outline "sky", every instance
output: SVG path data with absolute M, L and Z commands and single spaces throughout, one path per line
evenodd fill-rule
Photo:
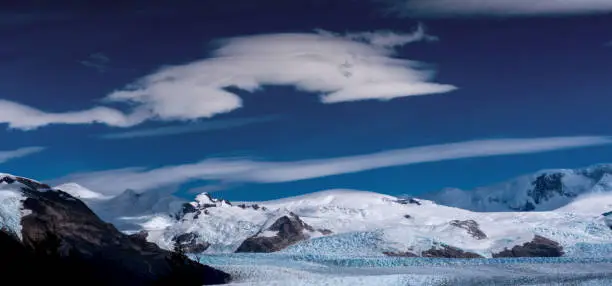
M 188 199 L 205 190 L 231 200 L 265 200 L 336 188 L 367 190 L 394 195 L 405 194 L 417 195 L 449 187 L 472 189 L 543 169 L 576 168 L 612 161 L 612 95 L 612 2 L 605 0 L 534 1 L 510 0 L 401 0 L 185 1 L 86 1 L 21 1 L 17 4 L 0 3 L 0 157 L 0 172 L 29 177 L 54 184 L 74 182 L 107 195 L 116 195 L 129 188 L 140 192 L 163 189 Z

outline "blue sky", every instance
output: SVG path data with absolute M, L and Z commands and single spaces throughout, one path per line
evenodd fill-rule
M 57 1 L 46 6 L 21 4 L 0 9 L 0 62 L 0 171 L 55 182 L 75 181 L 97 191 L 116 194 L 128 187 L 143 191 L 159 188 L 177 190 L 186 198 L 199 191 L 219 191 L 226 198 L 236 200 L 263 200 L 334 188 L 353 188 L 392 194 L 418 194 L 448 187 L 469 189 L 547 168 L 572 168 L 610 161 L 612 154 L 610 122 L 612 58 L 611 5 L 598 0 L 574 1 L 534 8 L 519 1 L 499 1 L 493 6 L 471 1 L 432 0 L 324 1 L 263 1 L 256 5 L 249 1 L 179 1 L 171 5 L 160 1 L 130 1 L 117 5 L 93 1 L 86 5 Z

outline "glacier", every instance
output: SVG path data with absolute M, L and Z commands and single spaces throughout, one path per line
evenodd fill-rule
M 475 260 L 463 259 L 395 258 L 383 257 L 361 257 L 348 259 L 336 256 L 320 256 L 273 254 L 227 254 L 225 255 L 210 255 L 194 258 L 231 274 L 234 278 L 232 285 L 400 285 L 562 285 L 590 285 L 597 286 L 612 285 L 612 259 L 577 258 L 479 259 Z

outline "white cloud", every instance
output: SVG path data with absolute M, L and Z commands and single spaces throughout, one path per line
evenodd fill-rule
M 420 26 L 414 32 L 406 34 L 383 31 L 359 33 L 351 33 L 344 35 L 323 31 L 313 33 L 271 34 L 248 36 L 225 39 L 209 58 L 181 65 L 165 67 L 136 81 L 125 88 L 112 93 L 103 99 L 105 103 L 122 103 L 132 108 L 134 113 L 127 115 L 113 109 L 102 107 L 77 112 L 59 113 L 48 113 L 7 101 L 0 102 L 0 112 L 9 108 L 9 114 L 0 114 L 0 122 L 9 123 L 11 127 L 25 129 L 52 124 L 83 124 L 97 122 L 113 126 L 131 126 L 150 119 L 170 121 L 207 118 L 242 107 L 242 100 L 238 95 L 227 90 L 232 87 L 253 93 L 266 85 L 278 85 L 293 86 L 302 91 L 319 95 L 323 103 L 330 103 L 361 100 L 387 100 L 400 97 L 443 93 L 455 90 L 455 86 L 432 82 L 435 72 L 426 68 L 420 63 L 396 57 L 395 48 L 413 42 L 436 39 L 428 35 Z
M 433 17 L 460 16 L 523 16 L 546 15 L 571 15 L 608 13 L 612 12 L 612 1 L 608 0 L 386 0 L 391 3 L 395 11 L 405 15 Z
M 104 139 L 126 139 L 146 137 L 151 137 L 175 135 L 180 134 L 204 132 L 218 130 L 233 128 L 259 123 L 267 122 L 276 119 L 276 116 L 265 116 L 267 117 L 241 118 L 220 120 L 195 123 L 173 126 L 145 129 L 114 133 L 104 134 L 97 137 Z
M 320 94 L 324 103 L 373 99 L 389 99 L 406 96 L 442 93 L 454 90 L 454 86 L 429 82 L 433 76 L 433 72 L 419 70 L 419 63 L 393 57 L 395 47 L 429 38 L 420 26 L 413 34 L 398 34 L 387 31 L 367 33 L 354 33 L 344 36 L 324 31 L 308 34 L 271 34 L 224 39 L 220 48 L 213 52 L 213 57 L 184 65 L 168 67 L 141 79 L 126 89 L 118 91 L 108 96 L 106 100 L 122 102 L 135 102 L 154 117 L 169 120 L 180 120 L 210 117 L 221 113 L 225 113 L 241 107 L 243 102 L 237 95 L 225 89 L 231 87 L 253 92 L 265 85 L 291 85 L 303 91 Z
M 268 183 L 288 182 L 364 171 L 388 167 L 469 158 L 542 152 L 572 148 L 612 144 L 612 137 L 553 137 L 549 138 L 482 140 L 408 148 L 354 156 L 287 162 L 275 162 L 251 160 L 243 158 L 222 158 L 208 159 L 198 163 L 149 169 L 141 167 L 75 174 L 56 180 L 55 183 L 75 182 L 103 194 L 117 194 L 128 188 L 142 191 L 195 180 L 205 180 L 225 182 L 245 182 Z
M 141 122 L 145 118 L 135 114 L 131 116 L 127 116 L 117 110 L 105 107 L 97 107 L 87 110 L 71 112 L 53 113 L 43 111 L 17 103 L 0 99 L 0 123 L 8 123 L 9 128 L 28 130 L 34 129 L 51 124 L 79 124 L 102 123 L 113 126 L 130 126 Z
M 46 147 L 40 147 L 34 146 L 36 147 L 25 147 L 14 150 L 6 151 L 0 151 L 0 164 L 4 163 L 10 160 L 15 159 L 26 156 L 43 151 Z

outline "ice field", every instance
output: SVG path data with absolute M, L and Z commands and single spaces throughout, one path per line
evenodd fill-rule
M 455 259 L 402 258 L 370 257 L 344 259 L 330 256 L 306 256 L 275 254 L 231 254 L 199 256 L 200 261 L 230 273 L 235 279 L 231 285 L 403 285 L 585 285 L 612 285 L 612 258 L 568 258 L 492 259 L 477 259 L 473 260 Z

